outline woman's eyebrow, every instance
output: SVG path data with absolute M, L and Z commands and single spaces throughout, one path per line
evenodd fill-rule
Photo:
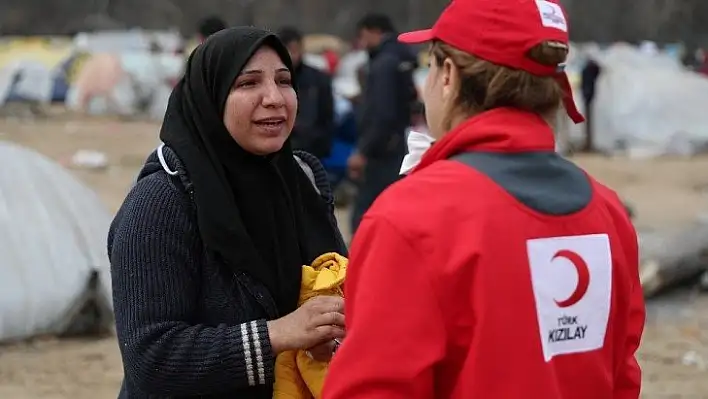
M 241 72 L 241 75 L 248 75 L 261 74 L 264 72 L 261 70 L 255 69 L 251 69 L 249 70 L 245 70 Z
M 245 70 L 241 72 L 241 75 L 250 75 L 261 74 L 265 71 L 258 69 L 248 69 L 250 70 Z M 276 73 L 285 72 L 290 72 L 290 70 L 289 69 L 285 67 L 281 67 L 281 68 L 276 69 Z

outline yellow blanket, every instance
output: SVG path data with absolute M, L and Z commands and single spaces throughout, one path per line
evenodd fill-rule
M 274 399 L 320 399 L 328 363 L 317 361 L 309 357 L 304 350 L 282 352 L 276 359 L 275 372 Z M 311 266 L 303 266 L 299 306 L 311 298 L 318 295 L 335 295 L 342 296 L 342 288 L 345 278 L 348 259 L 336 253 L 328 253 L 318 257 Z

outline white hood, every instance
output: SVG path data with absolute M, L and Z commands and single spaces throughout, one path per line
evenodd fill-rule
M 401 166 L 400 173 L 402 175 L 408 173 L 420 163 L 423 155 L 430 147 L 434 141 L 434 138 L 425 133 L 414 131 L 411 130 L 408 134 L 407 139 L 408 153 L 404 158 Z

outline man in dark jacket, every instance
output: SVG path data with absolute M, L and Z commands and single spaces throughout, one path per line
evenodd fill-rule
M 298 112 L 294 128 L 291 135 L 291 140 L 294 149 L 307 151 L 320 159 L 327 157 L 330 152 L 334 127 L 334 103 L 331 78 L 325 73 L 304 63 L 303 58 L 303 36 L 296 28 L 286 27 L 280 30 L 278 35 L 289 51 L 295 68 L 295 81 L 298 92 Z
M 586 105 L 585 114 L 586 122 L 585 126 L 586 134 L 586 140 L 583 150 L 587 152 L 594 151 L 593 132 L 594 115 L 593 113 L 594 101 L 596 93 L 596 83 L 602 71 L 599 63 L 595 60 L 590 58 L 582 69 L 581 76 L 581 82 L 582 94 Z
M 359 182 L 359 190 L 352 215 L 352 232 L 356 229 L 363 215 L 379 194 L 398 179 L 402 160 L 406 153 L 406 144 L 405 131 L 410 126 L 412 108 L 417 98 L 417 93 L 413 79 L 413 73 L 417 67 L 417 56 L 408 46 L 397 41 L 394 27 L 388 15 L 370 14 L 360 20 L 357 26 L 359 43 L 369 52 L 370 58 L 362 104 L 362 111 L 357 152 L 349 160 L 350 176 Z
M 198 28 L 198 38 L 200 43 L 207 39 L 210 36 L 226 28 L 227 27 L 226 22 L 220 18 L 216 16 L 210 16 L 200 21 Z

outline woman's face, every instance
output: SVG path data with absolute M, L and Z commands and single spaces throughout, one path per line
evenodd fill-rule
M 226 102 L 224 111 L 223 122 L 232 137 L 244 150 L 257 155 L 268 155 L 280 150 L 291 132 L 297 112 L 297 98 L 293 87 L 291 74 L 276 52 L 272 48 L 263 46 L 251 58 L 235 81 Z
M 430 57 L 429 69 L 424 86 L 422 96 L 425 107 L 425 113 L 430 135 L 436 139 L 440 139 L 446 133 L 445 124 L 445 120 L 447 112 L 452 109 L 449 104 L 454 101 L 455 83 L 458 78 L 456 69 L 450 59 L 445 59 L 442 66 L 438 66 L 432 53 Z

